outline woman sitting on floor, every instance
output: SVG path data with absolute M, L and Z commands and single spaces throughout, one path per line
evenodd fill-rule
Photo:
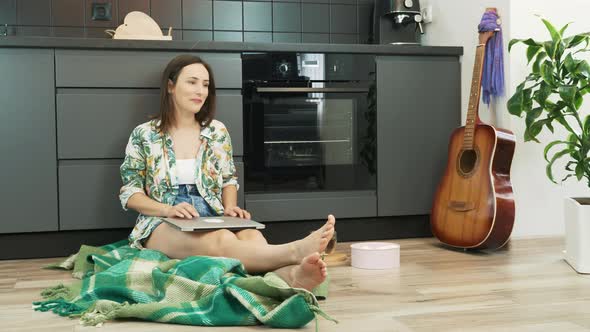
M 280 245 L 269 245 L 263 235 L 257 230 L 247 229 L 235 233 L 225 229 L 206 232 L 182 232 L 163 222 L 161 218 L 166 217 L 190 218 L 198 216 L 234 216 L 250 219 L 250 213 L 237 206 L 237 191 L 238 187 L 229 134 L 224 124 L 214 119 L 216 100 L 215 81 L 210 66 L 198 57 L 189 55 L 182 55 L 173 59 L 164 70 L 161 84 L 160 113 L 155 119 L 137 126 L 131 134 L 121 169 L 123 185 L 120 191 L 120 199 L 124 209 L 132 208 L 140 213 L 135 227 L 129 237 L 131 247 L 142 249 L 146 248 L 160 251 L 169 257 L 181 259 L 190 256 L 200 255 L 229 257 L 239 259 L 249 273 L 275 272 L 291 286 L 310 290 L 322 282 L 327 276 L 326 264 L 320 259 L 320 252 L 324 251 L 335 230 L 335 218 L 331 214 L 322 227 L 303 239 Z

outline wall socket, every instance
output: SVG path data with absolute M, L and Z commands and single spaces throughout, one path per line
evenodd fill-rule
M 431 23 L 433 19 L 433 10 L 432 6 L 433 5 L 427 4 L 421 8 L 421 13 L 423 22 L 426 23 Z
M 92 15 L 91 19 L 94 21 L 111 21 L 112 19 L 112 8 L 111 3 L 92 3 Z

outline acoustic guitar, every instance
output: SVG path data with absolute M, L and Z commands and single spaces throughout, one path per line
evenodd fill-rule
M 515 205 L 510 177 L 510 171 L 515 145 L 514 133 L 481 122 L 478 113 L 482 72 L 486 44 L 494 32 L 479 33 L 479 44 L 476 51 L 466 125 L 454 130 L 450 138 L 446 169 L 435 194 L 430 220 L 432 233 L 443 243 L 455 247 L 467 249 L 496 249 L 502 247 L 509 239 L 514 224 Z

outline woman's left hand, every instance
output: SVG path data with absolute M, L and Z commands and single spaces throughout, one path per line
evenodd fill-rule
M 236 206 L 224 209 L 224 215 L 227 216 L 237 217 L 246 219 L 250 219 L 251 218 L 251 214 L 247 211 L 237 206 Z

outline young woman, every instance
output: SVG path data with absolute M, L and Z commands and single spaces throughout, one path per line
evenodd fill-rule
M 214 119 L 216 100 L 215 81 L 210 66 L 197 57 L 189 55 L 182 55 L 173 59 L 164 70 L 161 84 L 160 113 L 155 119 L 138 126 L 132 132 L 127 146 L 125 159 L 120 169 L 124 186 L 120 189 L 120 199 L 124 210 L 130 208 L 139 212 L 138 220 L 129 238 L 131 247 L 154 249 L 162 252 L 171 258 L 183 258 L 195 255 L 220 256 L 239 259 L 249 273 L 275 272 L 293 287 L 300 287 L 310 290 L 323 281 L 327 274 L 325 263 L 320 259 L 320 255 L 333 235 L 335 227 L 335 218 L 331 215 L 322 227 L 301 240 L 279 245 L 269 245 L 261 233 L 256 230 L 247 229 L 235 233 L 228 230 L 219 230 L 207 232 L 181 232 L 162 222 L 161 217 L 191 218 L 197 216 L 208 216 L 223 215 L 250 218 L 250 213 L 236 205 L 238 186 L 229 133 L 222 123 Z

